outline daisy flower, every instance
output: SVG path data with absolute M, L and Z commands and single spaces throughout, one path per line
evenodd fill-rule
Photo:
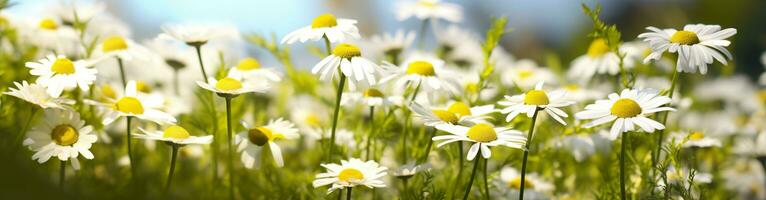
M 454 78 L 452 73 L 444 69 L 444 62 L 435 58 L 417 56 L 413 56 L 405 61 L 398 67 L 388 63 L 384 63 L 385 68 L 391 68 L 389 75 L 380 80 L 383 82 L 387 82 L 396 79 L 395 86 L 397 88 L 404 88 L 409 84 L 415 84 L 419 85 L 420 89 L 430 93 L 440 91 L 448 91 L 452 93 L 458 93 L 460 86 Z
M 373 87 L 370 87 L 361 92 L 352 92 L 347 94 L 343 96 L 343 100 L 341 102 L 342 105 L 349 105 L 348 102 L 354 102 L 361 103 L 366 106 L 389 106 L 402 105 L 404 100 L 402 96 L 396 95 L 392 95 L 388 96 L 378 89 Z
M 593 104 L 586 106 L 584 111 L 579 112 L 575 114 L 576 118 L 581 120 L 586 119 L 596 119 L 584 125 L 587 128 L 614 121 L 611 128 L 609 138 L 612 140 L 616 139 L 619 134 L 625 132 L 634 131 L 636 125 L 646 132 L 651 133 L 655 130 L 662 130 L 666 126 L 645 116 L 662 111 L 676 111 L 672 108 L 662 106 L 671 102 L 671 99 L 666 96 L 659 96 L 659 91 L 649 88 L 645 89 L 624 89 L 620 94 L 614 93 L 608 95 L 608 99 L 598 100 Z
M 71 52 L 77 45 L 77 41 L 78 37 L 76 31 L 72 28 L 68 26 L 64 26 L 60 21 L 53 18 L 45 17 L 31 23 L 37 25 L 34 27 L 30 27 L 31 33 L 25 34 L 28 38 L 26 39 L 46 51 L 65 52 Z
M 159 38 L 171 38 L 185 43 L 190 46 L 200 46 L 206 44 L 211 39 L 221 37 L 239 37 L 239 33 L 237 29 L 232 26 L 205 24 L 176 24 L 172 25 L 165 25 L 161 27 L 164 33 L 160 34 Z
M 176 125 L 171 125 L 163 131 L 149 131 L 139 128 L 144 134 L 135 134 L 136 138 L 148 140 L 162 141 L 171 144 L 185 145 L 192 144 L 208 144 L 212 142 L 213 136 L 211 135 L 199 137 L 197 136 L 191 136 L 187 130 L 180 126 Z
M 73 61 L 67 58 L 63 55 L 56 55 L 52 54 L 36 62 L 29 62 L 25 63 L 26 67 L 30 68 L 30 74 L 38 76 L 36 82 L 41 85 L 47 87 L 47 91 L 50 96 L 57 97 L 65 90 L 69 90 L 78 87 L 83 91 L 88 91 L 91 84 L 95 81 L 97 70 L 89 68 L 90 62 L 85 60 L 81 60 Z
M 442 135 L 433 137 L 432 140 L 436 141 L 441 140 L 447 140 L 438 144 L 437 147 L 440 147 L 446 144 L 459 141 L 466 141 L 474 143 L 469 149 L 467 157 L 468 160 L 473 160 L 480 151 L 482 156 L 482 157 L 486 159 L 490 158 L 491 154 L 489 147 L 500 146 L 505 146 L 519 149 L 523 149 L 527 140 L 520 131 L 512 130 L 508 128 L 502 127 L 497 128 L 490 124 L 482 123 L 469 127 L 458 125 L 442 124 L 436 125 L 436 129 L 438 129 L 450 133 L 450 135 Z
M 379 35 L 375 35 L 371 36 L 369 40 L 365 42 L 365 46 L 369 46 L 370 52 L 375 52 L 376 58 L 381 58 L 381 60 L 385 59 L 392 63 L 398 63 L 398 58 L 404 51 L 407 47 L 411 46 L 416 36 L 415 32 L 410 31 L 406 32 L 403 30 L 397 30 L 394 34 L 386 33 Z
M 341 73 L 350 79 L 349 84 L 350 88 L 354 89 L 356 83 L 363 81 L 370 85 L 376 84 L 376 77 L 383 71 L 378 66 L 378 65 L 361 56 L 361 51 L 357 46 L 343 43 L 338 45 L 333 49 L 332 53 L 314 66 L 311 71 L 314 74 L 320 74 L 320 80 L 331 80 L 337 72 L 339 66 Z
M 531 118 L 538 110 L 543 110 L 549 115 L 561 124 L 566 125 L 568 124 L 562 119 L 569 116 L 562 110 L 559 108 L 574 104 L 573 100 L 568 102 L 565 98 L 565 91 L 559 90 L 548 93 L 542 89 L 544 82 L 540 82 L 536 85 L 534 90 L 530 90 L 523 94 L 511 96 L 506 95 L 505 97 L 506 101 L 499 101 L 498 105 L 508 106 L 500 112 L 507 114 L 506 121 L 509 122 L 515 118 L 519 113 L 524 113 Z
M 586 54 L 576 58 L 572 61 L 572 65 L 568 73 L 569 78 L 583 81 L 587 81 L 596 74 L 603 74 L 616 75 L 620 70 L 619 64 L 620 60 L 617 54 L 611 51 L 605 40 L 601 38 L 598 38 L 593 40 L 587 50 Z M 626 65 L 623 67 L 627 68 L 631 66 Z
M 131 80 L 127 83 L 123 96 L 117 96 L 115 93 L 116 98 L 109 98 L 103 99 L 107 102 L 91 102 L 89 103 L 99 105 L 108 109 L 103 118 L 103 124 L 106 125 L 111 123 L 120 117 L 134 117 L 162 124 L 176 123 L 176 119 L 171 115 L 159 110 L 159 108 L 163 107 L 163 99 L 155 95 L 147 95 L 139 94 L 136 80 Z
M 517 197 L 521 187 L 521 175 L 519 171 L 511 167 L 503 167 L 500 172 L 500 176 L 496 180 L 496 184 L 501 191 L 502 191 L 501 196 L 496 198 L 506 198 Z M 553 184 L 545 180 L 537 174 L 526 174 L 524 182 L 525 182 L 524 186 L 525 197 L 529 197 L 529 199 L 547 199 L 550 192 L 552 192 L 555 187 Z
M 477 106 L 471 107 L 460 101 L 451 103 L 448 107 L 442 108 L 435 107 L 427 108 L 417 103 L 413 103 L 410 107 L 417 117 L 424 121 L 424 125 L 434 127 L 438 125 L 456 125 L 460 124 L 465 125 L 472 125 L 482 123 L 487 123 L 485 119 L 490 118 L 489 114 L 496 112 L 494 105 Z
M 241 132 L 236 135 L 236 143 L 238 143 L 238 151 L 242 152 L 241 160 L 246 168 L 259 167 L 261 162 L 261 156 L 264 146 L 268 144 L 268 147 L 277 166 L 280 167 L 284 166 L 284 163 L 280 147 L 276 143 L 275 141 L 287 139 L 288 140 L 299 138 L 298 130 L 292 122 L 280 118 L 275 120 L 271 120 L 266 126 L 256 127 L 252 127 L 243 121 L 242 124 L 246 129 L 245 131 Z
M 317 174 L 313 184 L 314 188 L 332 184 L 328 190 L 328 194 L 338 189 L 351 188 L 358 186 L 365 186 L 369 188 L 386 187 L 385 183 L 380 179 L 387 174 L 386 169 L 388 168 L 380 166 L 376 161 L 364 161 L 356 158 L 352 158 L 349 160 L 342 160 L 340 165 L 334 163 L 320 165 L 328 170 L 328 172 Z
M 26 81 L 22 81 L 21 83 L 15 81 L 16 88 L 9 88 L 10 91 L 2 93 L 4 94 L 13 96 L 33 104 L 40 107 L 44 109 L 52 108 L 61 109 L 66 109 L 68 105 L 74 104 L 74 100 L 58 97 L 54 97 L 46 92 L 46 88 L 41 85 L 36 83 L 30 84 Z
M 532 88 L 538 83 L 543 82 L 555 83 L 556 79 L 555 75 L 547 68 L 538 66 L 533 60 L 527 59 L 522 59 L 515 62 L 505 69 L 502 74 L 503 76 L 502 81 L 504 85 L 511 86 L 517 86 L 522 89 L 526 90 Z
M 652 26 L 646 28 L 652 32 L 641 33 L 638 37 L 649 43 L 653 51 L 644 59 L 644 63 L 662 58 L 663 52 L 678 53 L 677 66 L 677 72 L 684 72 L 693 73 L 698 71 L 702 74 L 706 74 L 708 64 L 712 64 L 716 60 L 727 66 L 727 59 L 731 60 L 733 55 L 725 48 L 731 43 L 726 39 L 738 33 L 736 29 L 732 28 L 722 29 L 719 25 L 689 24 L 684 26 L 684 30 L 666 29 L 659 29 Z
M 700 131 L 693 131 L 691 132 L 677 132 L 673 133 L 677 141 L 684 141 L 682 147 L 694 147 L 698 148 L 721 147 L 721 140 L 708 136 Z
M 420 20 L 435 19 L 443 19 L 455 23 L 462 21 L 462 8 L 456 4 L 443 2 L 439 0 L 419 0 L 416 2 L 407 2 L 401 1 L 396 4 L 396 17 L 398 21 L 403 21 L 413 16 Z
M 85 126 L 85 121 L 81 120 L 80 115 L 75 112 L 63 110 L 46 110 L 44 120 L 39 124 L 31 129 L 28 138 L 22 143 L 35 153 L 32 158 L 40 163 L 44 163 L 52 157 L 56 157 L 62 161 L 70 161 L 75 170 L 80 168 L 79 162 L 77 158 L 81 155 L 87 159 L 93 159 L 94 156 L 90 150 L 92 144 L 97 141 L 97 137 L 93 132 L 93 126 Z
M 262 68 L 259 62 L 255 58 L 249 57 L 240 60 L 237 65 L 231 68 L 228 73 L 230 77 L 237 78 L 241 78 L 246 81 L 250 79 L 258 79 L 265 78 L 271 81 L 277 82 L 281 80 L 280 76 L 276 70 L 272 68 Z
M 136 58 L 144 58 L 151 57 L 151 53 L 146 48 L 130 39 L 117 35 L 105 38 L 102 42 L 95 47 L 94 55 L 97 57 L 111 57 L 113 56 L 127 61 Z
M 357 21 L 351 19 L 337 18 L 333 15 L 328 13 L 320 15 L 313 19 L 311 25 L 303 27 L 288 34 L 282 39 L 281 43 L 286 44 L 291 44 L 297 41 L 304 42 L 309 41 L 316 41 L 325 37 L 331 43 L 342 42 L 346 40 L 346 37 L 359 38 L 358 28 L 356 26 Z
M 230 77 L 223 78 L 219 80 L 209 77 L 209 83 L 197 81 L 198 86 L 210 91 L 214 92 L 220 96 L 236 96 L 241 94 L 255 92 L 260 93 L 264 93 L 268 88 L 268 84 L 264 81 L 242 82 L 238 79 Z

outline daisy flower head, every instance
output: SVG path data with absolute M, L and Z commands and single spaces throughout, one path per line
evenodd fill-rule
M 79 161 L 76 159 L 81 155 L 87 159 L 93 159 L 94 156 L 90 150 L 92 144 L 97 141 L 97 137 L 93 132 L 93 126 L 85 126 L 85 121 L 81 119 L 79 114 L 73 111 L 52 109 L 54 110 L 46 110 L 44 119 L 36 126 L 31 129 L 23 144 L 36 153 L 31 157 L 40 163 L 44 163 L 52 157 L 56 157 L 62 161 L 71 161 L 72 166 L 76 169 L 80 168 Z
M 454 94 L 459 92 L 460 86 L 452 73 L 444 68 L 444 61 L 430 57 L 416 55 L 406 60 L 398 67 L 388 63 L 384 63 L 385 68 L 388 69 L 390 74 L 383 78 L 380 82 L 387 82 L 396 79 L 394 83 L 394 87 L 399 88 L 406 88 L 409 83 L 413 87 L 420 87 L 420 90 L 430 93 L 428 94 L 440 91 L 447 91 Z
M 598 100 L 593 104 L 587 105 L 584 110 L 575 114 L 576 118 L 581 120 L 588 119 L 595 119 L 583 126 L 587 128 L 614 121 L 610 130 L 610 134 L 609 139 L 614 140 L 620 133 L 632 131 L 636 130 L 636 125 L 646 132 L 651 133 L 657 130 L 661 130 L 665 128 L 663 124 L 646 117 L 646 115 L 663 111 L 676 111 L 672 108 L 663 106 L 671 102 L 670 98 L 666 96 L 659 96 L 659 91 L 655 89 L 648 88 L 644 89 L 624 89 L 620 94 L 614 93 L 608 95 L 608 99 Z
M 241 79 L 231 77 L 227 77 L 217 80 L 212 77 L 208 77 L 209 83 L 197 81 L 197 85 L 202 88 L 213 92 L 222 97 L 227 96 L 236 96 L 241 94 L 254 92 L 259 93 L 264 93 L 269 87 L 268 83 L 262 80 L 260 81 L 252 81 L 242 82 Z
M 390 33 L 384 33 L 379 35 L 375 35 L 371 36 L 369 40 L 364 43 L 368 46 L 371 52 L 375 52 L 376 58 L 379 58 L 387 60 L 392 63 L 397 63 L 399 55 L 403 53 L 407 47 L 411 46 L 416 36 L 415 32 L 411 31 L 405 31 L 401 29 L 392 34 Z
M 104 102 L 99 102 L 91 101 L 90 103 L 102 106 L 103 107 L 108 108 L 107 111 L 103 117 L 103 124 L 110 124 L 120 117 L 134 117 L 162 124 L 169 124 L 176 123 L 176 119 L 171 115 L 160 110 L 163 106 L 163 99 L 156 95 L 150 95 L 140 94 L 138 85 L 136 80 L 129 80 L 121 97 L 111 91 L 111 95 L 115 96 L 115 98 L 106 98 Z
M 30 74 L 38 76 L 36 82 L 41 85 L 46 87 L 49 95 L 55 97 L 60 96 L 63 91 L 73 89 L 78 87 L 83 91 L 88 91 L 91 85 L 96 79 L 97 70 L 89 68 L 92 63 L 85 60 L 79 60 L 73 61 L 67 58 L 63 55 L 57 55 L 51 54 L 36 62 L 29 62 L 25 63 L 26 67 L 30 68 Z
M 482 156 L 482 157 L 486 159 L 490 158 L 491 152 L 489 147 L 500 146 L 505 146 L 518 149 L 524 149 L 527 139 L 520 131 L 509 129 L 511 128 L 499 127 L 494 127 L 493 125 L 485 123 L 481 123 L 469 127 L 460 125 L 440 124 L 436 126 L 436 129 L 451 133 L 447 135 L 441 135 L 433 137 L 432 140 L 436 141 L 441 140 L 447 140 L 438 144 L 437 148 L 452 142 L 465 141 L 473 143 L 468 152 L 467 159 L 472 161 L 480 151 Z
M 386 187 L 385 183 L 381 180 L 382 177 L 387 175 L 387 168 L 379 165 L 377 162 L 371 160 L 366 162 L 356 158 L 352 158 L 349 160 L 342 160 L 340 164 L 331 163 L 329 164 L 322 164 L 321 166 L 327 169 L 327 172 L 318 174 L 312 184 L 315 188 L 327 185 L 332 185 L 328 190 L 328 194 L 338 189 L 351 188 L 358 186 L 364 186 L 368 188 L 373 188 Z
M 131 60 L 135 58 L 147 58 L 152 56 L 148 49 L 130 39 L 123 36 L 117 35 L 112 35 L 114 36 L 107 37 L 99 44 L 95 48 L 94 55 L 97 57 L 116 57 L 125 60 Z
M 410 105 L 410 109 L 414 112 L 417 117 L 424 121 L 424 125 L 434 127 L 438 125 L 456 125 L 460 124 L 465 125 L 471 125 L 483 123 L 487 123 L 486 119 L 491 117 L 487 115 L 497 111 L 493 105 L 476 106 L 472 107 L 460 101 L 450 103 L 447 107 L 432 107 L 428 108 L 418 103 L 414 103 Z
M 299 137 L 298 130 L 292 122 L 280 118 L 275 120 L 271 120 L 266 126 L 252 127 L 243 121 L 242 124 L 246 129 L 245 131 L 241 132 L 236 135 L 236 142 L 238 146 L 237 150 L 242 153 L 241 160 L 246 168 L 260 167 L 262 153 L 265 145 L 267 145 L 277 166 L 281 168 L 284 164 L 280 146 L 274 141 L 285 140 L 291 140 Z
M 500 112 L 507 114 L 506 121 L 510 122 L 512 120 L 519 114 L 524 113 L 531 118 L 538 110 L 542 111 L 543 110 L 549 115 L 561 124 L 566 125 L 566 122 L 562 119 L 569 116 L 562 110 L 559 108 L 574 104 L 575 102 L 566 100 L 565 97 L 566 92 L 563 90 L 558 90 L 548 93 L 542 88 L 545 82 L 539 82 L 532 91 L 530 90 L 523 94 L 511 96 L 505 95 L 505 101 L 499 101 L 498 105 L 508 106 Z
M 248 58 L 241 59 L 236 66 L 231 67 L 228 73 L 230 77 L 239 79 L 243 79 L 246 81 L 250 79 L 260 79 L 264 78 L 270 81 L 277 82 L 282 80 L 276 69 L 270 68 L 263 68 L 260 63 L 257 59 L 250 57 L 246 57 Z
M 16 88 L 9 88 L 10 91 L 2 93 L 4 94 L 13 96 L 33 104 L 40 107 L 44 109 L 52 108 L 61 109 L 67 109 L 67 106 L 74 104 L 74 100 L 64 98 L 60 97 L 56 97 L 52 96 L 47 92 L 45 87 L 41 85 L 36 83 L 30 84 L 26 81 L 22 81 L 21 83 L 17 82 L 13 82 Z
M 379 76 L 383 70 L 375 63 L 363 57 L 360 48 L 351 44 L 344 43 L 338 45 L 333 49 L 332 53 L 314 66 L 311 71 L 314 74 L 320 74 L 320 80 L 332 80 L 337 72 L 338 66 L 342 74 L 349 78 L 349 85 L 351 89 L 355 88 L 357 83 L 364 81 L 369 85 L 374 85 L 377 83 L 376 76 Z
M 503 71 L 503 77 L 502 81 L 504 85 L 511 86 L 517 86 L 520 88 L 525 90 L 533 87 L 540 82 L 544 82 L 555 83 L 556 79 L 555 75 L 547 68 L 538 66 L 536 62 L 532 60 L 528 59 L 522 59 L 515 62 Z
M 682 147 L 702 148 L 719 147 L 722 145 L 720 140 L 716 138 L 711 137 L 705 134 L 701 131 L 688 131 L 684 132 L 676 132 L 672 134 L 677 141 L 684 141 Z
M 500 176 L 496 180 L 496 184 L 501 191 L 502 198 L 517 197 L 521 187 L 521 173 L 517 169 L 510 167 L 503 167 L 500 172 Z M 553 184 L 545 180 L 537 174 L 527 174 L 524 181 L 525 191 L 525 197 L 530 197 L 530 199 L 547 199 L 550 192 L 552 192 L 555 187 Z
M 205 44 L 211 39 L 223 37 L 230 37 L 234 38 L 239 37 L 239 31 L 233 26 L 210 24 L 174 24 L 172 25 L 165 25 L 161 27 L 164 33 L 159 36 L 161 38 L 171 38 L 185 43 L 190 46 L 200 46 Z
M 357 21 L 352 19 L 337 18 L 332 14 L 327 13 L 318 16 L 312 20 L 311 25 L 303 27 L 288 34 L 282 39 L 281 43 L 286 44 L 291 44 L 299 41 L 302 43 L 308 41 L 316 41 L 325 37 L 332 43 L 341 42 L 345 41 L 347 37 L 355 38 L 359 38 L 358 28 L 356 26 Z
M 415 2 L 409 2 L 401 1 L 396 4 L 396 17 L 398 21 L 403 21 L 413 16 L 420 20 L 435 19 L 443 19 L 455 23 L 461 22 L 463 16 L 462 9 L 459 5 L 451 3 L 443 2 L 439 0 L 419 0 Z
M 25 26 L 29 26 L 30 33 L 23 33 L 30 42 L 45 50 L 51 50 L 57 52 L 70 52 L 76 48 L 78 36 L 76 32 L 72 27 L 66 26 L 58 19 L 50 17 L 45 17 L 24 24 Z
M 171 125 L 163 131 L 149 131 L 139 128 L 144 134 L 135 134 L 136 138 L 148 140 L 162 141 L 171 144 L 181 145 L 196 144 L 207 144 L 211 143 L 213 139 L 213 135 L 204 136 L 200 137 L 196 136 L 192 136 L 186 129 L 180 126 L 176 125 Z
M 404 98 L 398 95 L 387 95 L 379 89 L 375 87 L 371 87 L 359 92 L 352 92 L 347 94 L 342 97 L 343 99 L 341 102 L 342 105 L 349 105 L 348 102 L 353 102 L 360 103 L 366 106 L 385 106 L 383 107 L 402 105 Z
M 568 72 L 568 78 L 575 80 L 579 80 L 584 82 L 589 80 L 596 74 L 604 74 L 615 75 L 621 70 L 619 65 L 620 59 L 618 55 L 611 51 L 605 39 L 601 38 L 597 38 L 592 41 L 589 46 L 586 54 L 578 57 L 573 60 L 570 70 Z M 628 68 L 632 66 L 625 65 L 624 67 Z
M 678 55 L 676 71 L 681 72 L 694 73 L 698 71 L 702 74 L 706 74 L 708 65 L 713 63 L 716 60 L 727 66 L 727 59 L 732 60 L 732 55 L 725 47 L 729 46 L 730 42 L 726 39 L 736 34 L 737 30 L 733 28 L 722 29 L 719 25 L 689 24 L 684 26 L 683 30 L 667 29 L 661 29 L 654 27 L 646 27 L 650 32 L 640 34 L 638 37 L 649 43 L 653 51 L 644 60 L 644 64 L 654 60 L 659 60 L 664 52 L 677 53 Z

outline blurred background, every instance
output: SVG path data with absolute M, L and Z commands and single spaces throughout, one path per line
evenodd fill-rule
M 276 34 L 279 38 L 293 30 L 309 24 L 314 17 L 323 13 L 332 13 L 339 17 L 357 19 L 360 32 L 365 36 L 402 29 L 416 31 L 420 25 L 420 21 L 412 19 L 402 22 L 396 20 L 393 12 L 395 0 L 291 0 L 269 1 L 223 0 L 212 1 L 199 0 L 104 0 L 107 12 L 112 13 L 131 27 L 133 38 L 138 41 L 150 39 L 160 33 L 162 24 L 195 21 L 232 23 L 244 33 Z M 623 34 L 623 41 L 633 40 L 649 26 L 681 29 L 684 24 L 695 23 L 715 24 L 738 29 L 738 33 L 733 39 L 731 49 L 735 56 L 733 64 L 737 72 L 749 74 L 754 79 L 765 70 L 760 60 L 766 48 L 766 11 L 766 0 L 741 0 L 731 1 L 709 0 L 611 0 L 598 2 L 603 6 L 602 17 L 607 23 L 615 24 Z M 513 33 L 506 36 L 501 45 L 517 57 L 540 60 L 548 53 L 557 53 L 565 63 L 584 52 L 589 41 L 586 35 L 591 29 L 591 22 L 581 11 L 580 2 L 593 6 L 597 1 L 550 0 L 540 1 L 506 0 L 445 0 L 462 5 L 464 12 L 464 21 L 457 25 L 473 30 L 476 34 L 483 35 L 493 16 L 507 16 Z M 62 0 L 23 0 L 8 11 L 20 15 L 40 13 L 39 9 L 62 4 Z M 307 54 L 304 47 L 296 46 L 294 52 L 299 55 Z M 297 63 L 305 67 L 312 64 L 311 60 Z

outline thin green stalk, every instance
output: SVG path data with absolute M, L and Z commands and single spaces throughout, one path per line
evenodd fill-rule
M 525 186 L 525 182 L 526 172 L 527 162 L 529 151 L 529 147 L 533 138 L 534 130 L 538 113 L 539 112 L 539 108 L 534 111 L 534 112 L 531 123 L 527 138 L 527 143 L 525 146 L 523 157 L 522 166 L 521 178 L 520 185 L 519 199 L 523 199 Z
M 332 53 L 331 43 L 330 42 L 326 35 L 323 35 L 323 38 L 327 52 L 327 55 L 331 55 Z
M 402 153 L 401 158 L 402 156 L 402 164 L 406 163 L 407 161 L 408 154 L 407 147 L 407 136 L 409 136 L 410 129 L 412 125 L 411 124 L 411 111 L 407 111 L 406 113 L 405 111 L 405 118 L 403 134 L 401 137 Z M 417 81 L 419 82 L 414 90 L 409 102 L 412 103 L 416 98 L 419 92 L 421 85 L 421 81 Z
M 476 157 L 474 161 L 474 164 L 470 178 L 464 194 L 463 199 L 464 200 L 468 199 L 472 185 L 472 184 L 474 180 L 479 163 L 479 159 L 480 160 L 484 158 L 482 157 L 480 155 Z
M 120 70 L 121 80 L 123 84 L 123 87 L 126 87 L 127 85 L 127 80 L 125 74 L 124 66 L 123 61 L 121 58 L 117 57 L 117 59 L 118 65 Z
M 232 97 L 225 97 L 227 117 L 227 166 L 229 174 L 229 199 L 234 199 L 234 186 L 233 155 L 232 139 L 231 110 L 231 101 Z
M 165 194 L 167 194 L 171 185 L 175 167 L 176 163 L 179 146 L 178 144 L 171 144 L 172 149 L 171 160 L 170 166 L 167 179 L 166 184 L 164 191 Z
M 352 187 L 348 187 L 347 190 L 347 196 L 346 194 L 347 198 L 345 199 L 350 200 L 351 200 L 352 194 Z
M 16 149 L 23 144 L 23 139 L 26 134 L 27 131 L 37 113 L 40 109 L 35 105 L 30 105 L 30 113 L 29 117 L 27 121 L 16 137 L 14 145 L 18 145 Z
M 327 159 L 328 163 L 332 160 L 332 156 L 334 152 L 335 144 L 335 139 L 338 117 L 339 119 L 340 104 L 343 93 L 344 88 L 346 79 L 346 76 L 341 73 L 340 74 L 340 80 L 338 86 L 336 97 L 336 101 L 333 118 L 331 133 L 331 138 L 329 144 L 329 151 Z
M 487 179 L 488 179 L 487 175 L 487 171 L 488 165 L 487 167 L 488 161 L 488 159 L 482 159 L 484 160 L 483 165 L 483 172 L 484 182 L 483 180 L 484 185 L 485 193 L 484 191 L 485 196 L 484 196 L 486 200 L 489 200 L 490 196 L 488 185 L 488 183 Z
M 128 155 L 130 163 L 131 173 L 132 176 L 135 175 L 135 171 L 134 162 L 132 151 L 132 141 L 131 126 L 132 116 L 127 116 L 126 119 L 127 132 L 126 133 L 126 139 Z
M 195 49 L 197 54 L 198 60 L 200 66 L 201 72 L 206 83 L 209 83 L 208 77 L 204 67 L 201 51 L 201 45 L 193 45 Z
M 409 177 L 404 177 L 403 179 L 402 177 L 403 191 L 399 194 L 401 195 L 401 199 L 404 199 L 404 197 L 406 194 L 408 190 L 408 181 Z
M 661 154 L 662 150 L 662 144 L 664 136 L 665 130 L 665 129 L 659 131 L 659 133 L 657 139 L 657 147 L 655 156 L 653 156 L 652 163 L 652 167 L 655 168 Z M 671 85 L 668 92 L 668 96 L 671 100 L 672 99 L 674 94 L 675 88 L 677 84 L 680 74 L 677 70 L 674 69 L 673 72 L 671 79 Z M 662 123 L 664 125 L 666 125 L 667 120 L 669 113 L 665 112 L 663 116 Z
M 60 173 L 59 186 L 62 190 L 64 188 L 65 174 L 66 169 L 66 165 L 67 161 L 60 161 Z
M 365 147 L 365 159 L 370 160 L 370 145 L 372 138 L 373 140 L 373 134 L 371 133 L 375 130 L 374 113 L 374 107 L 376 106 L 371 106 L 369 107 L 370 119 L 370 130 L 368 133 L 367 139 Z
M 434 128 L 430 130 L 429 138 L 428 136 L 429 141 L 428 145 L 426 147 L 425 152 L 419 160 L 418 163 L 422 163 L 426 162 L 431 150 L 433 144 L 433 140 L 432 139 L 438 131 L 438 130 Z
M 464 159 L 463 154 L 463 143 L 462 141 L 458 141 L 458 158 L 459 162 L 457 163 L 458 165 L 458 172 L 453 185 L 453 190 L 452 188 L 453 196 L 452 194 L 453 198 L 458 190 L 457 189 L 457 188 L 460 184 L 463 171 L 463 163 Z
M 620 161 L 620 182 L 621 200 L 625 200 L 626 199 L 625 178 L 625 172 L 626 174 L 625 167 L 625 156 L 626 158 L 625 151 L 626 153 L 625 147 L 627 143 L 627 139 L 629 134 L 629 132 L 625 132 L 622 136 L 620 158 L 619 163 Z

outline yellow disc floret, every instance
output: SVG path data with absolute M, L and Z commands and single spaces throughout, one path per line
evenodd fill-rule
M 144 109 L 141 103 L 137 98 L 133 97 L 123 97 L 115 103 L 113 109 L 124 113 L 135 114 L 142 114 L 144 113 Z
M 414 74 L 424 76 L 434 76 L 435 72 L 434 68 L 432 64 L 426 61 L 414 61 L 409 63 L 408 68 L 407 66 L 406 74 Z
M 459 119 L 455 113 L 445 110 L 432 110 L 432 113 L 438 118 L 442 121 L 454 124 L 458 123 Z
M 634 101 L 635 100 L 625 98 L 621 98 L 623 99 L 620 99 L 615 102 L 610 110 L 612 115 L 614 115 L 621 118 L 629 118 L 634 117 L 642 113 L 642 109 L 639 104 Z
M 535 106 L 545 105 L 549 104 L 549 99 L 547 95 L 544 91 L 540 90 L 531 90 L 524 94 L 524 103 L 528 105 L 537 105 Z
M 599 57 L 605 54 L 610 51 L 609 47 L 604 39 L 600 38 L 599 38 L 592 41 L 587 51 L 587 55 L 591 57 Z
M 120 36 L 113 36 L 104 40 L 103 44 L 102 45 L 102 51 L 105 52 L 109 52 L 114 51 L 127 49 L 129 47 L 128 46 L 124 38 Z
M 190 137 L 190 135 L 187 130 L 180 126 L 174 125 L 173 125 L 164 130 L 163 135 L 164 138 L 181 139 L 186 139 Z
M 101 87 L 101 91 L 102 95 L 106 97 L 111 99 L 115 99 L 117 98 L 116 93 L 112 87 L 110 85 L 106 84 Z
M 378 90 L 373 88 L 368 88 L 370 89 L 365 90 L 363 94 L 366 97 L 384 97 L 383 93 L 382 92 Z
M 346 182 L 362 180 L 364 179 L 364 175 L 359 170 L 351 168 L 347 168 L 343 170 L 338 174 L 338 179 L 341 181 Z
M 692 133 L 688 136 L 690 140 L 700 140 L 704 138 L 706 136 L 701 132 L 694 132 Z
M 511 188 L 516 189 L 520 189 L 521 187 L 521 178 L 519 177 L 517 177 L 508 182 L 508 187 Z M 524 183 L 525 188 L 530 189 L 534 189 L 534 184 L 527 179 L 526 180 L 525 178 Z
M 337 20 L 335 16 L 331 14 L 327 13 L 325 14 L 320 15 L 313 19 L 311 26 L 313 28 L 321 28 L 332 27 L 337 26 Z
M 534 71 L 531 69 L 519 69 L 517 72 L 520 79 L 526 80 L 534 75 Z
M 58 145 L 63 146 L 69 146 L 75 144 L 78 140 L 79 134 L 77 130 L 72 126 L 68 124 L 62 124 L 57 126 L 56 126 L 52 129 L 51 133 L 51 137 L 54 142 Z
M 349 59 L 355 57 L 361 56 L 361 52 L 359 48 L 357 46 L 345 43 L 341 44 L 340 44 L 333 49 L 333 55 L 343 58 L 345 58 Z
M 58 27 L 57 23 L 52 19 L 50 18 L 45 18 L 40 21 L 38 25 L 39 27 L 39 28 L 47 30 L 56 30 Z
M 248 57 L 249 58 L 247 58 L 240 60 L 240 61 L 236 67 L 236 69 L 240 70 L 241 71 L 247 71 L 251 70 L 258 69 L 260 68 L 260 64 L 256 59 Z
M 472 114 L 469 106 L 464 103 L 460 102 L 455 102 L 448 107 L 448 111 L 453 113 L 459 117 L 462 116 L 469 116 Z
M 136 81 L 136 87 L 137 91 L 139 91 L 145 93 L 151 93 L 152 89 L 146 82 L 142 81 Z
M 66 58 L 57 58 L 51 66 L 51 71 L 55 73 L 56 74 L 71 74 L 75 73 L 75 67 L 72 61 Z
M 700 42 L 698 37 L 696 33 L 689 31 L 681 30 L 683 31 L 677 31 L 671 36 L 670 41 L 670 42 L 679 44 L 684 45 L 691 45 L 696 44 Z
M 491 142 L 497 140 L 497 134 L 494 129 L 493 126 L 486 124 L 478 124 L 471 127 L 466 134 L 468 138 L 477 142 Z
M 242 83 L 236 79 L 227 77 L 220 80 L 215 84 L 215 88 L 219 90 L 225 91 L 229 91 L 236 90 L 242 88 Z

